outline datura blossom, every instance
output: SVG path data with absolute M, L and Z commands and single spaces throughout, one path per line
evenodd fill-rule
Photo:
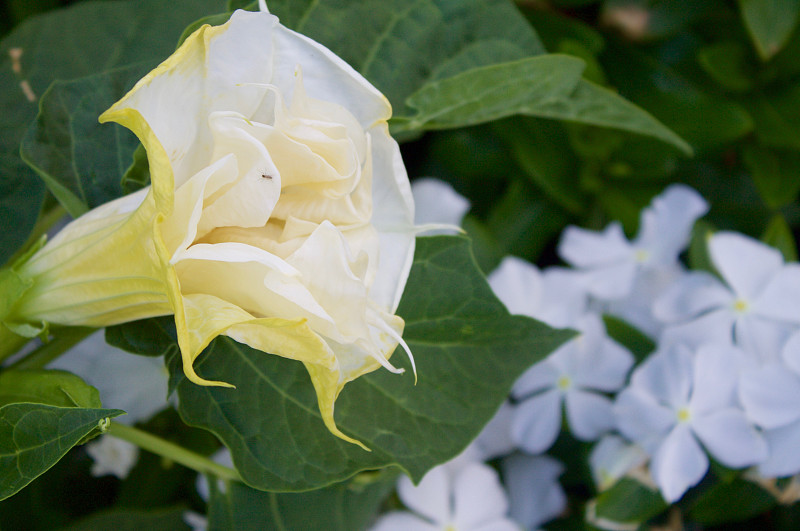
M 101 206 L 72 222 L 17 270 L 19 277 L 33 282 L 4 320 L 16 332 L 29 332 L 42 323 L 100 326 L 174 313 L 185 376 L 198 385 L 228 385 L 209 380 L 196 373 L 192 363 L 213 338 L 223 334 L 259 350 L 304 362 L 314 386 L 325 425 L 337 436 L 355 443 L 336 428 L 333 417 L 335 399 L 346 383 L 381 366 L 399 373 L 387 360 L 401 340 L 404 321 L 394 314 L 406 283 L 414 251 L 413 198 L 398 146 L 387 130 L 392 108 L 386 98 L 345 62 L 323 46 L 280 25 L 261 2 L 261 12 L 236 11 L 225 25 L 200 27 L 168 58 L 100 117 L 100 122 L 117 122 L 134 132 L 147 150 L 152 186 Z

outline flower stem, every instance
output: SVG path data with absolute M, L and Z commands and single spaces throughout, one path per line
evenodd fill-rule
M 178 463 L 200 473 L 213 475 L 224 480 L 230 480 L 241 481 L 241 477 L 236 470 L 216 463 L 206 457 L 166 440 L 131 426 L 112 421 L 106 433 L 136 445 L 143 449 Z
M 84 327 L 68 327 L 59 329 L 58 334 L 55 338 L 40 347 L 27 356 L 13 363 L 9 368 L 12 369 L 40 369 L 45 367 L 50 363 L 97 330 L 96 328 Z

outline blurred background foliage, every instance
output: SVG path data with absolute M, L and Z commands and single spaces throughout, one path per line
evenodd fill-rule
M 431 175 L 447 180 L 474 205 L 465 225 L 476 243 L 482 267 L 489 272 L 505 254 L 514 254 L 546 266 L 556 260 L 552 250 L 562 229 L 569 222 L 599 230 L 611 219 L 619 219 L 630 236 L 637 230 L 639 211 L 670 182 L 685 182 L 700 191 L 713 207 L 707 219 L 715 226 L 773 240 L 800 228 L 800 210 L 796 201 L 800 182 L 800 33 L 796 30 L 800 2 L 698 0 L 619 0 L 593 1 L 565 0 L 557 1 L 520 1 L 516 3 L 536 30 L 549 52 L 575 55 L 588 63 L 583 77 L 613 89 L 651 113 L 693 145 L 694 157 L 688 157 L 665 143 L 625 132 L 527 117 L 515 117 L 471 128 L 432 133 L 405 147 L 411 175 Z
M 517 0 L 516 5 L 535 29 L 549 52 L 572 55 L 587 62 L 584 78 L 612 89 L 652 114 L 692 145 L 693 157 L 657 140 L 616 130 L 531 117 L 517 116 L 467 128 L 430 132 L 401 145 L 410 177 L 432 176 L 448 181 L 473 204 L 464 222 L 482 269 L 488 273 L 509 253 L 544 266 L 557 262 L 555 247 L 563 227 L 571 223 L 599 230 L 612 219 L 621 220 L 629 236 L 636 233 L 640 209 L 669 184 L 680 181 L 695 187 L 712 205 L 703 227 L 738 230 L 778 246 L 788 257 L 797 259 L 795 243 L 800 232 L 800 209 L 797 198 L 800 187 L 800 32 L 797 27 L 800 1 L 784 0 Z M 80 524 L 77 520 L 98 510 L 115 507 L 124 522 L 139 514 L 163 522 L 163 529 L 180 529 L 183 509 L 203 510 L 203 503 L 191 486 L 191 472 L 166 465 L 151 455 L 140 460 L 128 481 L 88 476 L 89 458 L 79 448 L 20 494 L 0 504 L 0 529 L 56 529 L 71 523 L 77 529 L 92 529 L 93 523 Z M 0 37 L 5 35 L 25 19 L 80 0 L 7 0 L 0 2 Z M 217 447 L 205 431 L 187 428 L 179 433 L 164 431 L 178 425 L 172 410 L 150 421 L 150 430 L 207 454 Z M 769 525 L 790 529 L 799 520 L 797 505 L 771 512 Z M 710 527 L 719 523 L 726 506 L 719 504 L 704 517 Z M 569 462 L 581 462 L 582 449 L 562 456 Z M 768 524 L 763 518 L 741 524 L 743 529 Z M 585 477 L 564 478 L 566 483 L 585 484 Z M 57 204 L 50 197 L 44 201 L 44 213 Z M 740 518 L 755 515 L 766 507 L 759 507 Z M 165 507 L 154 517 L 148 508 Z M 80 491 L 79 499 L 65 494 Z

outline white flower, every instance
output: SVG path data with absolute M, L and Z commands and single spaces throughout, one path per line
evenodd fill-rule
M 6 320 L 17 331 L 29 331 L 44 322 L 101 326 L 157 315 L 174 314 L 185 375 L 200 385 L 227 385 L 206 380 L 194 372 L 193 361 L 210 341 L 222 334 L 260 350 L 303 362 L 308 369 L 325 425 L 338 437 L 354 442 L 336 428 L 333 417 L 334 401 L 346 383 L 381 366 L 399 373 L 387 360 L 401 340 L 404 323 L 395 313 L 408 276 L 414 253 L 413 197 L 398 146 L 388 133 L 389 101 L 357 72 L 323 46 L 280 25 L 268 12 L 236 11 L 225 25 L 200 27 L 169 57 L 99 118 L 126 126 L 139 137 L 147 151 L 152 186 L 102 206 L 74 221 L 19 269 L 19 274 L 34 284 L 15 305 Z
M 652 457 L 650 468 L 653 478 L 667 501 L 673 502 L 679 499 L 687 489 L 700 481 L 708 469 L 709 461 L 698 441 L 722 464 L 735 468 L 753 465 L 767 457 L 767 445 L 736 404 L 736 384 L 738 376 L 738 365 L 735 350 L 726 347 L 708 346 L 700 348 L 695 355 L 686 347 L 673 344 L 665 350 L 657 352 L 633 372 L 630 385 L 618 395 L 615 405 L 618 426 L 623 435 L 642 446 Z
M 680 280 L 660 297 L 654 305 L 654 315 L 670 325 L 664 332 L 662 341 L 678 341 L 697 346 L 705 342 L 732 343 L 766 361 L 777 359 L 782 345 L 789 333 L 800 325 L 800 266 L 796 264 L 784 264 L 782 256 L 777 250 L 741 234 L 730 232 L 718 232 L 708 240 L 709 257 L 725 283 L 710 274 L 702 272 L 692 272 Z
M 372 528 L 373 531 L 518 531 L 518 526 L 506 516 L 508 509 L 508 501 L 497 474 L 491 467 L 480 463 L 471 463 L 451 469 L 444 465 L 432 469 L 423 478 L 417 487 L 404 475 L 398 482 L 398 496 L 411 511 L 395 511 L 382 516 Z
M 616 435 L 606 435 L 594 446 L 589 457 L 589 462 L 595 484 L 600 491 L 607 489 L 613 485 L 630 471 L 646 463 L 648 455 L 640 446 L 631 443 Z
M 434 227 L 442 227 L 449 226 L 453 228 L 441 228 L 425 231 L 428 235 L 439 234 L 452 234 L 457 233 L 456 228 L 461 225 L 461 221 L 470 208 L 470 202 L 455 191 L 449 183 L 435 178 L 421 178 L 413 181 L 411 187 L 415 205 L 415 223 L 419 226 L 428 225 Z
M 208 528 L 208 521 L 207 517 L 201 514 L 191 511 L 185 511 L 182 519 L 185 524 L 192 528 L 193 531 L 206 531 Z
M 625 349 L 606 336 L 601 320 L 596 315 L 586 315 L 578 327 L 584 333 L 564 345 L 524 373 L 515 384 L 512 395 L 521 401 L 516 409 L 512 425 L 512 438 L 522 448 L 531 453 L 539 453 L 548 449 L 557 438 L 561 424 L 562 410 L 561 403 L 565 404 L 566 416 L 571 432 L 580 440 L 593 440 L 614 427 L 614 419 L 611 400 L 602 394 L 617 390 L 624 384 L 627 373 L 633 363 L 633 356 Z
M 565 469 L 562 463 L 551 457 L 545 455 L 537 456 L 532 456 L 521 454 L 515 454 L 502 461 L 502 468 L 505 481 L 508 491 L 511 517 L 527 530 L 534 529 L 560 515 L 565 510 L 567 501 L 566 496 L 558 481 Z
M 511 425 L 514 413 L 514 407 L 506 400 L 492 418 L 467 448 L 458 456 L 446 464 L 450 466 L 460 466 L 459 463 L 487 461 L 513 452 L 517 447 L 511 436 Z
M 233 458 L 230 450 L 226 447 L 222 447 L 210 457 L 216 463 L 230 468 L 234 468 Z M 211 495 L 211 491 L 208 482 L 208 477 L 214 477 L 204 474 L 198 474 L 195 486 L 198 493 L 203 500 L 209 501 Z M 226 485 L 224 481 L 215 478 L 216 483 L 214 486 L 217 491 L 226 492 Z
M 512 314 L 521 314 L 535 318 L 555 327 L 564 327 L 573 326 L 587 311 L 587 295 L 577 274 L 568 269 L 552 267 L 540 272 L 536 266 L 524 260 L 508 255 L 488 277 L 489 283 L 496 295 Z
M 120 423 L 131 424 L 148 419 L 167 406 L 168 374 L 161 357 L 154 357 L 133 355 L 106 344 L 102 332 L 96 332 L 52 362 L 48 367 L 66 370 L 79 375 L 88 383 L 97 388 L 104 407 L 121 409 L 128 413 L 115 419 Z
M 788 476 L 800 472 L 800 392 L 800 332 L 795 332 L 789 339 L 783 349 L 780 362 L 769 363 L 760 367 L 751 367 L 741 375 L 739 390 L 740 400 L 748 417 L 765 430 L 764 435 L 769 447 L 769 457 L 759 465 L 759 472 L 762 476 L 771 477 Z
M 629 295 L 641 274 L 665 269 L 669 270 L 677 266 L 678 255 L 687 246 L 693 223 L 706 212 L 708 207 L 703 198 L 692 189 L 683 185 L 672 185 L 652 201 L 651 206 L 642 211 L 639 232 L 631 243 L 627 240 L 619 223 L 610 223 L 603 232 L 599 233 L 571 226 L 564 231 L 558 250 L 561 257 L 568 263 L 582 272 L 586 287 L 592 295 L 605 300 L 620 299 Z
M 139 452 L 138 447 L 128 442 L 108 435 L 104 435 L 95 440 L 88 443 L 85 447 L 87 453 L 94 461 L 90 471 L 93 476 L 114 475 L 121 479 L 125 479 L 138 460 Z

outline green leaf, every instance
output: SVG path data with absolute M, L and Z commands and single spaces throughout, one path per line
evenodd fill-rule
M 44 187 L 35 173 L 24 164 L 19 155 L 20 142 L 30 122 L 36 116 L 39 98 L 54 80 L 68 80 L 97 73 L 115 67 L 149 60 L 153 66 L 172 52 L 180 33 L 187 24 L 205 14 L 222 11 L 226 2 L 222 0 L 177 0 L 169 2 L 158 0 L 140 0 L 136 2 L 120 1 L 84 2 L 69 8 L 52 11 L 25 21 L 0 41 L 0 217 L 4 222 L 0 237 L 0 263 L 7 261 L 26 240 L 34 225 L 44 198 Z
M 35 225 L 45 196 L 45 187 L 32 170 L 25 165 L 16 153 L 5 153 L 0 150 L 0 220 L 3 220 L 3 230 L 0 230 L 0 265 L 4 264 L 10 260 L 16 251 L 24 245 Z M 3 76 L 0 74 L 0 99 L 3 89 Z M 2 128 L 2 111 L 0 111 L 0 128 Z
M 599 495 L 597 499 L 596 513 L 598 517 L 616 522 L 627 523 L 643 523 L 667 509 L 669 505 L 664 501 L 659 492 L 648 487 L 631 478 L 622 478 L 613 486 Z
M 709 273 L 717 274 L 709 253 L 708 245 L 708 241 L 717 229 L 712 224 L 703 220 L 698 220 L 693 227 L 688 250 L 688 261 L 689 267 L 693 270 L 711 272 Z
M 462 220 L 461 226 L 472 242 L 473 253 L 480 270 L 486 275 L 499 265 L 502 259 L 507 253 L 498 243 L 494 234 L 483 222 L 473 215 L 467 214 Z
M 40 176 L 53 194 L 73 217 L 78 217 L 90 209 L 124 195 L 123 178 L 127 173 L 139 141 L 130 131 L 116 124 L 98 124 L 97 117 L 125 94 L 153 66 L 149 61 L 107 71 L 99 74 L 65 82 L 57 81 L 42 95 L 39 113 L 22 140 L 21 156 Z
M 268 5 L 271 12 L 278 16 L 283 24 L 327 46 L 373 83 L 391 102 L 397 116 L 409 115 L 405 105 L 406 99 L 427 83 L 453 76 L 468 70 L 545 53 L 544 48 L 533 30 L 510 0 L 364 0 L 357 2 L 343 2 L 339 0 L 270 0 Z
M 67 408 L 31 403 L 15 403 L 0 407 L 0 500 L 7 498 L 23 488 L 34 479 L 46 471 L 85 437 L 97 429 L 101 420 L 124 414 L 122 410 L 108 409 Z
M 754 84 L 755 69 L 749 58 L 748 50 L 738 41 L 725 41 L 712 44 L 701 49 L 698 53 L 698 61 L 708 75 L 725 89 L 736 92 L 746 92 L 752 89 Z
M 642 362 L 647 356 L 655 350 L 656 346 L 652 339 L 627 322 L 611 315 L 603 315 L 603 319 L 606 329 L 607 335 L 630 351 L 634 356 L 637 364 Z
M 759 141 L 766 146 L 794 150 L 800 150 L 800 110 L 797 105 L 800 100 L 800 88 L 793 84 L 780 88 L 768 91 L 743 101 L 753 118 L 755 129 L 755 134 Z
M 62 407 L 101 408 L 101 403 L 98 391 L 74 374 L 59 370 L 6 370 L 0 373 L 0 406 L 22 402 L 44 404 Z
M 666 64 L 633 48 L 610 42 L 600 59 L 610 80 L 619 90 L 621 95 L 648 111 L 656 118 L 699 150 L 714 148 L 728 143 L 745 135 L 753 129 L 753 121 L 741 105 L 723 96 L 707 93 Z
M 394 472 L 384 471 L 359 475 L 351 481 L 312 491 L 300 493 L 276 493 L 259 491 L 238 483 L 231 483 L 223 493 L 219 490 L 213 494 L 209 504 L 209 531 L 246 530 L 259 531 L 265 529 L 347 531 L 364 530 L 374 519 L 382 502 L 394 488 L 398 475 Z
M 714 485 L 701 495 L 689 511 L 690 517 L 703 525 L 717 525 L 729 522 L 745 520 L 754 517 L 771 509 L 778 503 L 774 496 L 756 484 L 736 477 L 732 482 L 720 482 Z
M 183 517 L 188 510 L 184 507 L 150 510 L 126 508 L 116 508 L 99 512 L 82 519 L 78 522 L 60 529 L 60 531 L 156 531 L 191 530 L 192 528 L 184 521 Z
M 562 126 L 552 121 L 522 117 L 494 123 L 494 131 L 509 144 L 515 161 L 530 179 L 551 200 L 572 214 L 579 215 L 583 213 L 586 207 L 586 199 L 580 188 L 577 175 L 578 171 L 574 155 L 569 148 L 569 139 Z
M 176 348 L 176 335 L 174 317 L 170 315 L 161 317 L 125 323 L 105 328 L 105 339 L 108 344 L 133 353 L 150 356 L 160 356 L 166 354 L 171 349 Z
M 495 64 L 469 70 L 448 78 L 428 83 L 407 98 L 406 104 L 416 112 L 408 116 L 394 117 L 392 130 L 445 129 L 477 124 L 520 113 L 535 114 L 537 109 L 546 108 L 568 98 L 578 83 L 585 65 L 581 60 L 567 55 L 552 54 L 526 58 L 511 62 Z
M 336 421 L 339 429 L 370 447 L 371 453 L 332 436 L 322 424 L 314 391 L 301 363 L 257 351 L 226 338 L 217 338 L 194 364 L 199 375 L 235 384 L 236 389 L 198 386 L 185 379 L 178 355 L 168 361 L 172 385 L 179 393 L 181 415 L 188 424 L 206 428 L 219 436 L 231 450 L 235 465 L 247 484 L 261 490 L 294 491 L 318 488 L 347 478 L 360 471 L 395 465 L 407 471 L 417 482 L 430 468 L 455 456 L 473 439 L 505 399 L 514 381 L 524 370 L 572 336 L 571 332 L 553 330 L 541 323 L 522 316 L 510 316 L 491 291 L 470 253 L 468 239 L 457 237 L 418 238 L 414 264 L 398 313 L 407 324 L 403 335 L 415 356 L 419 378 L 417 386 L 412 375 L 399 376 L 380 369 L 348 384 L 336 403 Z M 401 353 L 392 359 L 398 366 L 409 366 Z
M 762 60 L 768 60 L 783 48 L 797 24 L 800 11 L 800 3 L 796 0 L 739 0 L 739 4 L 744 23 Z
M 507 254 L 514 254 L 534 261 L 545 246 L 562 230 L 568 219 L 562 210 L 540 197 L 523 180 L 514 180 L 491 209 L 487 221 L 487 225 L 494 237 L 496 243 L 502 251 L 501 258 Z
M 586 49 L 595 55 L 601 52 L 605 45 L 605 40 L 600 32 L 574 17 L 566 16 L 555 11 L 538 9 L 520 4 L 520 8 L 531 23 L 544 43 L 546 48 L 551 51 L 557 50 L 564 40 L 577 41 Z
M 579 59 L 567 55 L 551 54 L 472 69 L 442 80 L 429 82 L 406 100 L 407 106 L 416 112 L 410 115 L 393 118 L 392 131 L 399 132 L 452 128 L 472 125 L 518 114 L 548 118 L 619 129 L 657 138 L 673 145 L 690 155 L 692 151 L 688 144 L 646 112 L 610 91 L 581 78 L 585 63 Z
M 744 164 L 749 171 L 763 201 L 771 209 L 776 210 L 793 202 L 796 198 L 800 189 L 800 152 L 772 149 L 756 145 L 749 145 L 744 148 L 742 156 Z
M 797 245 L 793 234 L 783 215 L 779 213 L 773 216 L 768 225 L 761 238 L 764 243 L 778 249 L 782 254 L 786 262 L 796 262 L 798 259 L 798 254 Z

